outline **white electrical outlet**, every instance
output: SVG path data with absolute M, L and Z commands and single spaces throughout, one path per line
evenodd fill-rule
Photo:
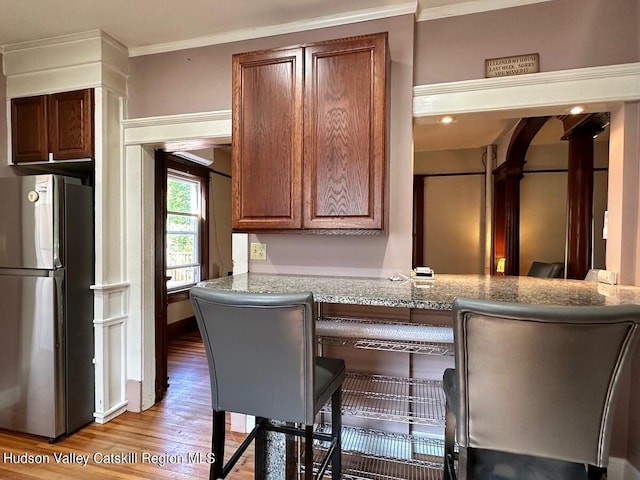
M 267 257 L 266 252 L 266 244 L 262 243 L 252 242 L 250 244 L 250 260 L 266 260 Z
M 600 270 L 598 273 L 598 282 L 614 285 L 617 283 L 617 272 L 613 271 L 605 270 Z

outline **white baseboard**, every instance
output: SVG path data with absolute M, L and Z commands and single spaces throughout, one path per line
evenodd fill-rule
M 608 471 L 608 480 L 640 480 L 640 473 L 627 459 L 616 457 L 611 457 L 609 462 Z

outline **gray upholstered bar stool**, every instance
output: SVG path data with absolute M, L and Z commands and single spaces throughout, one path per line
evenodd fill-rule
M 447 401 L 445 435 L 445 479 L 455 478 L 454 463 L 454 435 L 459 445 L 458 477 L 462 479 L 507 479 L 522 480 L 545 479 L 600 479 L 606 474 L 613 417 L 621 380 L 634 352 L 639 336 L 640 306 L 567 307 L 531 305 L 473 300 L 459 298 L 454 301 L 453 316 L 455 351 L 455 368 L 444 372 L 444 387 Z
M 534 261 L 531 265 L 526 275 L 532 277 L 547 278 L 563 278 L 564 274 L 564 263 L 560 262 L 549 263 Z
M 204 344 L 209 366 L 213 415 L 212 449 L 215 459 L 210 468 L 210 480 L 225 478 L 254 438 L 256 478 L 263 478 L 265 473 L 265 430 L 273 431 L 305 437 L 305 479 L 313 479 L 313 438 L 331 443 L 318 470 L 319 479 L 331 460 L 332 479 L 339 479 L 341 472 L 341 387 L 345 373 L 344 360 L 316 356 L 315 324 L 312 293 L 286 294 L 253 294 L 193 287 L 190 292 L 195 315 Z M 225 410 L 256 416 L 256 426 L 224 466 Z M 313 431 L 313 424 L 317 413 L 331 397 L 331 434 L 323 434 Z M 304 428 L 274 425 L 269 420 L 304 425 Z

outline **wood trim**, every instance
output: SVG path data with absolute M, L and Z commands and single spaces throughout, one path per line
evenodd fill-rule
M 413 243 L 412 266 L 413 268 L 424 265 L 424 182 L 426 175 L 414 175 L 413 188 Z
M 569 141 L 568 160 L 567 222 L 567 243 L 566 278 L 573 279 L 583 279 L 591 266 L 592 242 L 594 151 L 594 136 L 601 132 L 609 122 L 610 118 L 608 113 L 597 113 L 573 117 L 569 116 L 561 117 L 565 131 L 562 139 Z
M 167 336 L 169 340 L 173 339 L 182 335 L 196 331 L 198 331 L 198 328 L 195 316 L 192 316 L 167 325 Z
M 167 344 L 167 300 L 166 277 L 166 261 L 165 257 L 166 247 L 165 223 L 166 213 L 166 192 L 167 188 L 166 179 L 166 156 L 163 151 L 155 150 L 155 200 L 156 210 L 154 227 L 155 247 L 155 311 L 155 361 L 156 367 L 155 390 L 155 403 L 159 402 L 163 397 L 168 387 Z
M 184 290 L 168 293 L 167 296 L 167 303 L 169 304 L 176 303 L 182 301 L 189 300 L 189 290 L 187 289 L 188 290 Z
M 516 127 L 508 147 L 505 162 L 494 171 L 494 222 L 492 268 L 493 273 L 499 258 L 505 258 L 505 275 L 520 275 L 520 182 L 523 176 L 526 153 L 532 140 L 538 132 L 550 117 L 544 116 L 521 119 Z

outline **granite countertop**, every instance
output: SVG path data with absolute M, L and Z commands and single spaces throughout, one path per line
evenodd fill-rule
M 209 288 L 257 293 L 286 293 L 312 291 L 317 302 L 443 310 L 450 310 L 454 298 L 458 296 L 480 299 L 536 304 L 591 306 L 625 304 L 640 304 L 640 287 L 609 285 L 578 280 L 544 279 L 522 276 L 449 275 L 445 274 L 436 275 L 433 280 L 404 279 L 395 281 L 378 278 L 344 277 L 248 273 L 204 281 L 197 285 Z

